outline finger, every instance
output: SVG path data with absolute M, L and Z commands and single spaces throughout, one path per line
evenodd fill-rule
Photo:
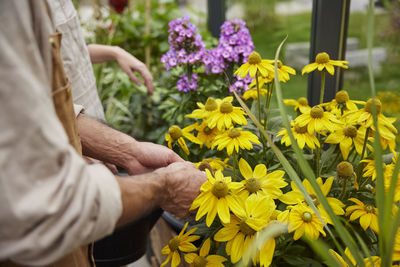
M 104 163 L 105 166 L 114 174 L 118 174 L 118 170 L 116 166 L 116 165 L 109 163 Z
M 127 71 L 125 71 L 128 76 L 133 82 L 139 86 L 142 84 L 142 83 L 139 78 L 135 76 L 133 72 L 132 72 L 130 68 L 129 67 Z
M 144 64 L 142 68 L 138 68 L 137 70 L 141 75 L 143 77 L 144 83 L 147 88 L 149 93 L 152 95 L 154 91 L 153 78 L 151 74 L 148 70 Z
M 168 165 L 175 162 L 182 162 L 186 161 L 179 156 L 179 155 L 174 152 L 173 152 L 169 154 L 168 153 L 167 164 Z

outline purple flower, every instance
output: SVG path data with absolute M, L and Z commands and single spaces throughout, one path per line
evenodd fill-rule
M 189 82 L 189 80 L 187 75 L 186 74 L 180 75 L 180 78 L 177 83 L 177 87 L 178 91 L 185 92 L 187 92 L 191 90 L 195 91 L 197 88 L 197 82 L 198 76 L 195 72 L 194 75 L 193 73 Z
M 248 90 L 250 84 L 253 80 L 254 79 L 250 77 L 250 75 L 245 76 L 247 77 L 242 78 L 239 76 L 234 76 L 236 80 L 229 88 L 229 91 L 232 92 L 234 91 L 239 92 L 239 91 L 243 92 Z

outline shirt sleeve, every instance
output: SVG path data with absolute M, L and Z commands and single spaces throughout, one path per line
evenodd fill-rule
M 0 260 L 9 259 L 24 265 L 45 265 L 51 263 L 80 246 L 100 238 L 112 232 L 122 211 L 120 190 L 117 181 L 108 169 L 100 165 L 87 165 L 69 144 L 67 137 L 55 113 L 50 94 L 50 85 L 48 71 L 43 55 L 51 52 L 42 49 L 38 41 L 40 27 L 33 23 L 36 19 L 46 15 L 45 13 L 33 16 L 30 9 L 43 1 L 20 1 L 0 1 L 0 115 L 0 214 Z
M 82 112 L 84 112 L 84 107 L 81 105 L 73 103 L 75 104 L 73 104 L 75 116 L 78 117 L 78 115 Z

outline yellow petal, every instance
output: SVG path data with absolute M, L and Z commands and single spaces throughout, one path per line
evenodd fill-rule
M 239 161 L 239 169 L 241 173 L 245 179 L 249 179 L 252 178 L 253 174 L 252 170 L 250 166 L 245 159 L 241 158 Z

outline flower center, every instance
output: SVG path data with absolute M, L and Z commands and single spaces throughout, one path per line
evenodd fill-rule
M 347 126 L 343 128 L 343 132 L 345 136 L 352 138 L 355 138 L 357 135 L 357 128 L 354 126 Z
M 297 133 L 302 134 L 307 132 L 307 126 L 305 126 L 301 127 L 296 124 L 294 128 L 294 129 Z
M 211 134 L 212 133 L 212 129 L 207 126 L 203 129 L 203 132 L 207 135 Z
M 367 102 L 365 106 L 365 111 L 371 113 L 372 113 L 372 105 L 373 100 L 371 97 Z M 381 105 L 382 107 L 381 101 L 379 99 L 375 99 L 374 102 L 374 103 L 376 107 L 377 114 L 380 114 L 381 110 Z
M 338 177 L 347 178 L 353 176 L 354 170 L 352 164 L 346 161 L 343 161 L 338 164 L 336 169 Z
M 246 184 L 246 188 L 250 193 L 254 193 L 261 189 L 261 184 L 259 180 L 260 179 L 255 178 L 251 178 L 247 180 Z
M 328 63 L 330 59 L 328 54 L 324 52 L 317 54 L 316 58 L 315 62 L 316 60 L 316 63 L 321 64 Z
M 204 267 L 206 266 L 208 261 L 203 257 L 201 256 L 196 256 L 196 257 L 193 262 L 193 266 L 196 267 Z
M 365 211 L 368 213 L 375 213 L 375 210 L 373 205 L 367 204 L 365 207 Z
M 303 97 L 301 97 L 298 99 L 298 103 L 303 106 L 307 106 L 308 105 L 308 101 L 307 98 Z
M 322 118 L 324 113 L 323 109 L 321 109 L 323 108 L 319 106 L 315 106 L 311 109 L 310 114 L 310 116 L 315 119 L 316 118 Z
M 169 133 L 173 140 L 175 140 L 179 139 L 182 135 L 182 131 L 180 127 L 176 125 L 174 125 L 170 127 L 168 131 L 169 131 Z
M 249 56 L 248 61 L 249 64 L 254 65 L 261 63 L 262 60 L 261 57 L 258 52 L 253 51 Z
M 168 245 L 171 251 L 176 251 L 178 249 L 180 242 L 179 238 L 177 237 L 175 237 L 169 241 Z
M 205 106 L 205 110 L 208 111 L 213 111 L 217 109 L 218 108 L 218 104 L 216 102 L 213 98 L 209 97 L 206 102 Z
M 315 206 L 318 206 L 320 203 L 316 195 L 312 194 L 310 194 L 310 196 Z
M 220 112 L 223 113 L 231 113 L 233 111 L 233 107 L 231 103 L 229 102 L 223 102 L 220 107 Z
M 306 211 L 307 212 L 303 212 L 302 217 L 303 221 L 307 222 L 311 222 L 312 221 L 312 217 L 313 217 L 311 213 Z
M 337 91 L 335 98 L 335 99 L 338 104 L 342 104 L 347 102 L 349 100 L 349 96 L 347 92 L 348 91 L 342 90 L 338 92 Z
M 235 138 L 240 136 L 241 135 L 240 130 L 236 128 L 233 128 L 229 130 L 228 136 L 231 138 Z
M 252 235 L 257 232 L 253 229 L 248 225 L 247 226 L 246 219 L 244 219 L 240 221 L 240 230 L 243 234 L 248 235 Z
M 228 194 L 228 187 L 226 183 L 223 181 L 219 180 L 215 182 L 212 188 L 212 192 L 214 195 L 215 196 L 219 198 L 224 197 Z

